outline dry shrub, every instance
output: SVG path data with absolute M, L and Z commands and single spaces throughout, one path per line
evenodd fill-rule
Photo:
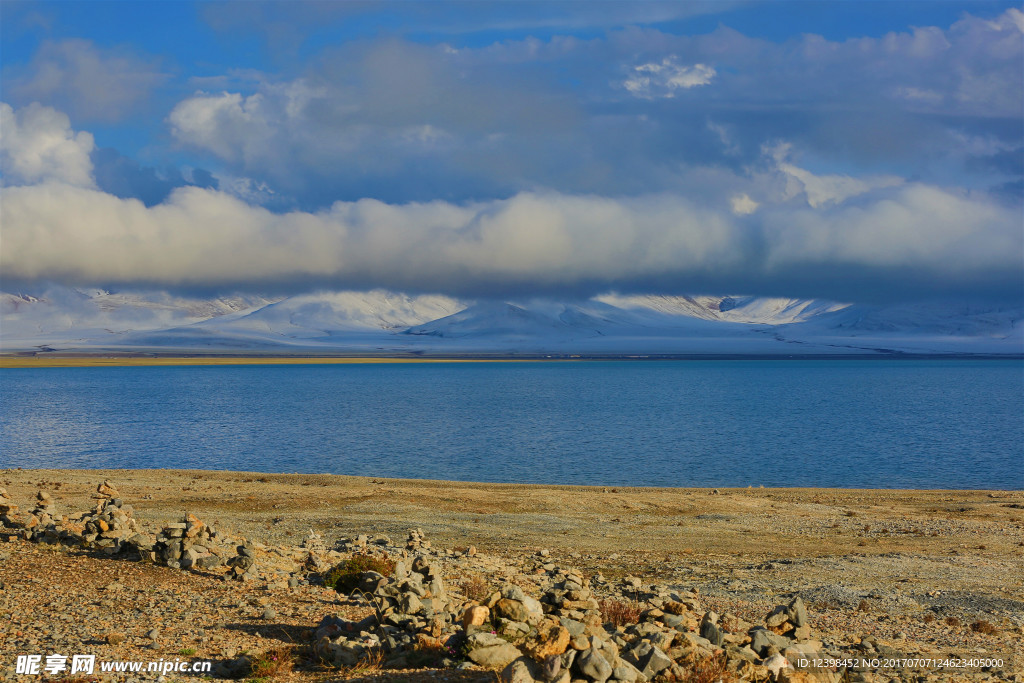
M 862 599 L 857 607 L 857 611 L 862 612 L 870 612 L 870 603 L 866 600 Z
M 923 621 L 925 624 L 929 624 L 935 621 L 936 619 L 935 615 L 931 613 L 924 614 Z
M 729 633 L 736 633 L 739 627 L 740 621 L 739 617 L 734 615 L 728 615 L 722 617 L 721 625 L 724 630 Z
M 443 659 L 454 657 L 456 653 L 437 640 L 424 638 L 420 638 L 407 658 L 409 666 L 413 668 L 443 668 Z
M 463 594 L 468 598 L 475 601 L 481 601 L 489 596 L 491 592 L 490 587 L 484 578 L 479 574 L 473 574 L 468 576 L 461 582 L 460 587 Z
M 355 554 L 350 559 L 341 561 L 325 573 L 323 579 L 325 586 L 333 588 L 338 592 L 348 594 L 358 586 L 360 575 L 364 572 L 373 571 L 385 576 L 391 575 L 395 568 L 395 562 L 385 556 L 381 557 L 369 554 Z
M 980 620 L 974 622 L 969 625 L 970 630 L 976 633 L 987 635 L 995 635 L 998 631 L 996 626 L 986 620 Z
M 956 617 L 952 616 L 948 616 L 945 620 L 946 625 L 953 627 L 959 627 L 961 624 L 960 620 Z
M 342 672 L 344 678 L 357 678 L 373 676 L 378 674 L 383 670 L 384 654 L 381 649 L 373 649 L 366 651 L 355 665 L 345 668 Z
M 271 678 L 286 675 L 294 669 L 295 657 L 292 647 L 279 647 L 267 651 L 252 658 L 250 678 Z
M 728 669 L 728 658 L 724 652 L 719 655 L 706 657 L 686 665 L 681 660 L 680 665 L 684 673 L 681 677 L 674 675 L 667 671 L 667 680 L 671 683 L 735 683 L 739 680 L 734 672 Z
M 604 599 L 599 601 L 599 607 L 604 623 L 610 623 L 617 627 L 636 623 L 640 620 L 641 606 L 637 601 L 628 601 L 616 599 Z

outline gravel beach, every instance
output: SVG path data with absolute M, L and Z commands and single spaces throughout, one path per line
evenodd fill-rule
M 362 536 L 400 546 L 410 529 L 421 529 L 451 585 L 474 574 L 523 584 L 546 568 L 571 567 L 592 581 L 596 597 L 625 581 L 699 593 L 703 607 L 757 623 L 776 605 L 801 596 L 817 637 L 838 652 L 853 652 L 867 638 L 906 654 L 923 657 L 1002 658 L 1003 667 L 942 669 L 921 673 L 921 680 L 1024 680 L 1024 491 L 914 491 L 818 489 L 668 489 L 536 486 L 229 472 L 150 470 L 89 471 L 0 469 L 0 486 L 26 511 L 40 490 L 48 492 L 55 516 L 90 509 L 98 483 L 109 479 L 132 509 L 139 528 L 153 532 L 189 514 L 250 543 L 283 568 L 241 583 L 225 581 L 217 574 L 106 557 L 62 544 L 30 543 L 11 533 L 0 546 L 0 675 L 13 680 L 16 654 L 94 652 L 110 659 L 224 659 L 301 643 L 326 614 L 355 619 L 370 613 L 368 604 L 343 599 L 314 580 L 298 580 L 288 565 L 301 562 L 303 540 L 313 532 L 326 549 L 345 550 L 339 543 Z M 439 670 L 426 673 L 377 672 L 378 679 L 419 677 L 494 680 L 490 671 Z M 324 680 L 358 677 L 367 671 L 301 667 L 284 678 Z

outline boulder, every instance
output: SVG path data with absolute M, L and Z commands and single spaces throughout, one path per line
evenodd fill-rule
M 502 641 L 502 643 L 478 648 L 470 651 L 468 655 L 469 659 L 475 663 L 485 668 L 496 670 L 500 670 L 506 667 L 513 661 L 522 656 L 519 650 L 508 642 Z
M 576 658 L 575 664 L 578 671 L 589 679 L 600 683 L 604 683 L 612 674 L 613 670 L 611 666 L 605 658 L 598 650 L 591 648 L 580 653 Z
M 673 662 L 664 652 L 650 643 L 642 641 L 624 654 L 623 658 L 631 664 L 647 678 L 652 679 L 658 674 L 671 666 Z
M 471 626 L 477 626 L 485 624 L 489 618 L 490 610 L 485 606 L 479 605 L 475 605 L 466 609 L 463 614 L 462 621 L 464 628 Z
M 540 665 L 526 657 L 518 657 L 507 665 L 501 672 L 500 679 L 504 683 L 535 683 L 543 679 Z
M 537 632 L 527 640 L 523 649 L 533 658 L 540 661 L 549 656 L 563 654 L 568 647 L 570 640 L 570 632 L 559 623 L 552 620 L 545 620 L 538 625 Z

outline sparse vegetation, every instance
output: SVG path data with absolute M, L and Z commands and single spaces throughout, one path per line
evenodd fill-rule
M 857 607 L 857 611 L 862 612 L 870 612 L 870 603 L 866 599 L 862 599 Z
M 697 660 L 688 666 L 682 666 L 684 672 L 682 676 L 674 675 L 670 672 L 666 672 L 665 679 L 673 683 L 733 683 L 738 680 L 734 672 L 728 669 L 728 660 L 724 653 L 717 656 L 712 656 Z
M 360 575 L 364 572 L 373 571 L 387 577 L 395 570 L 395 562 L 385 556 L 378 556 L 367 554 L 356 554 L 347 560 L 343 560 L 326 572 L 323 577 L 324 585 L 330 588 L 334 588 L 337 592 L 347 594 L 352 592 L 357 587 Z
M 193 648 L 184 648 L 179 651 L 179 655 L 188 657 L 196 654 L 196 650 Z
M 617 626 L 638 623 L 641 611 L 641 605 L 635 601 L 628 601 L 616 599 L 604 599 L 599 601 L 599 606 L 603 621 Z
M 953 627 L 959 627 L 961 624 L 960 620 L 956 617 L 952 616 L 948 616 L 945 620 L 946 625 Z
M 463 580 L 460 585 L 461 590 L 464 595 L 471 600 L 480 601 L 487 597 L 491 592 L 491 588 L 485 579 L 479 574 L 472 574 Z
M 923 623 L 928 624 L 933 623 L 936 619 L 935 614 L 929 612 L 929 613 L 925 614 L 923 618 Z
M 425 667 L 432 668 L 443 667 L 442 660 L 455 657 L 456 653 L 453 648 L 449 648 L 442 644 L 437 640 L 424 638 L 420 638 L 412 652 L 407 657 L 409 665 L 415 668 Z
M 383 669 L 384 653 L 379 649 L 367 650 L 356 664 L 343 670 L 344 678 L 358 678 L 372 676 L 378 674 Z
M 295 657 L 292 647 L 278 647 L 252 657 L 251 672 L 251 679 L 270 679 L 288 674 L 294 669 Z
M 976 633 L 987 635 L 993 635 L 998 632 L 998 628 L 990 622 L 986 620 L 978 620 L 969 625 L 970 630 Z

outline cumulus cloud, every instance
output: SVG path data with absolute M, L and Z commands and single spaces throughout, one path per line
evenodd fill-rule
M 700 291 L 816 290 L 853 299 L 867 287 L 884 287 L 895 297 L 909 280 L 933 294 L 970 291 L 1016 296 L 1021 273 L 1022 237 L 1017 213 L 988 199 L 917 184 L 872 191 L 824 210 L 780 204 L 762 208 L 753 216 L 706 208 L 678 196 L 658 195 L 619 199 L 526 192 L 510 198 L 465 205 L 437 201 L 396 205 L 370 200 L 339 202 L 324 211 L 275 213 L 215 190 L 190 187 L 176 189 L 165 203 L 152 207 L 95 190 L 52 182 L 3 188 L 5 246 L 0 259 L 6 278 L 84 283 L 264 289 L 299 283 L 464 294 L 630 289 Z
M 705 35 L 679 35 L 633 25 L 590 39 L 562 35 L 501 41 L 481 47 L 415 43 L 391 38 L 352 42 L 328 49 L 291 78 L 256 73 L 207 85 L 175 106 L 167 120 L 173 138 L 184 147 L 217 160 L 224 174 L 265 183 L 277 197 L 293 197 L 295 207 L 314 210 L 337 200 L 370 196 L 392 202 L 444 199 L 467 201 L 545 188 L 566 194 L 667 192 L 685 193 L 688 170 L 719 165 L 738 173 L 758 161 L 765 140 L 786 139 L 862 181 L 875 167 L 946 186 L 954 175 L 991 176 L 991 168 L 968 164 L 950 132 L 969 138 L 993 138 L 1012 150 L 1024 144 L 1018 119 L 1024 106 L 1024 46 L 1015 9 L 992 20 L 966 15 L 952 26 L 916 28 L 883 36 L 834 41 L 808 34 L 780 43 L 753 38 L 723 26 Z M 820 206 L 862 188 L 833 174 L 828 183 L 792 177 L 793 186 Z M 1015 179 L 996 177 L 964 184 L 993 187 Z
M 965 276 L 976 277 L 987 271 L 1016 273 L 1016 279 L 1006 283 L 1020 285 L 1021 261 L 1024 245 L 1020 229 L 1020 218 L 1016 211 L 998 205 L 986 197 L 947 191 L 917 183 L 879 193 L 870 200 L 851 203 L 825 212 L 803 210 L 770 212 L 765 223 L 766 242 L 769 246 L 765 263 L 768 269 L 791 268 L 806 264 L 830 264 L 871 269 L 904 269 L 911 272 L 924 266 L 937 277 L 947 277 L 955 281 Z
M 672 55 L 665 58 L 659 63 L 654 62 L 633 66 L 631 75 L 622 83 L 624 87 L 635 96 L 647 99 L 674 97 L 678 91 L 710 84 L 716 74 L 715 68 L 702 63 L 690 65 L 680 65 L 676 56 Z
M 708 168 L 688 176 L 689 194 L 660 192 L 618 197 L 528 190 L 503 199 L 385 203 L 377 200 L 337 201 L 320 210 L 276 212 L 259 205 L 266 188 L 249 178 L 221 178 L 220 187 L 179 186 L 157 204 L 116 196 L 93 182 L 92 137 L 72 130 L 65 114 L 37 104 L 17 111 L 0 104 L 0 140 L 5 178 L 2 191 L 4 248 L 0 254 L 0 267 L 6 280 L 91 284 L 262 290 L 318 284 L 361 289 L 373 287 L 464 295 L 617 290 L 678 291 L 745 291 L 855 299 L 870 288 L 884 288 L 887 295 L 978 292 L 1019 297 L 1024 246 L 1018 211 L 991 196 L 884 176 L 818 175 L 793 163 L 794 148 L 784 141 L 764 148 L 770 166 L 746 177 Z M 213 181 L 199 169 L 192 182 Z
M 94 137 L 88 132 L 73 132 L 67 115 L 54 109 L 35 103 L 16 111 L 7 103 L 0 103 L 0 170 L 5 184 L 25 184 L 48 180 L 56 180 L 73 185 L 93 187 L 93 166 L 90 156 L 94 148 Z
M 81 118 L 108 122 L 122 120 L 138 106 L 146 101 L 154 88 L 167 81 L 169 74 L 160 72 L 156 63 L 125 49 L 102 48 L 86 40 L 45 41 L 26 67 L 4 70 L 9 91 L 15 100 L 25 102 L 38 101 L 56 106 Z
M 763 151 L 775 161 L 776 167 L 788 178 L 784 199 L 789 199 L 801 193 L 812 208 L 817 208 L 841 202 L 874 189 L 893 187 L 903 184 L 904 179 L 894 176 L 872 176 L 857 178 L 846 175 L 832 174 L 817 175 L 788 161 L 792 147 L 790 143 L 781 142 L 771 146 L 766 146 Z
M 754 213 L 760 205 L 758 202 L 752 199 L 745 193 L 740 193 L 730 198 L 730 204 L 732 212 L 737 215 L 748 215 Z

